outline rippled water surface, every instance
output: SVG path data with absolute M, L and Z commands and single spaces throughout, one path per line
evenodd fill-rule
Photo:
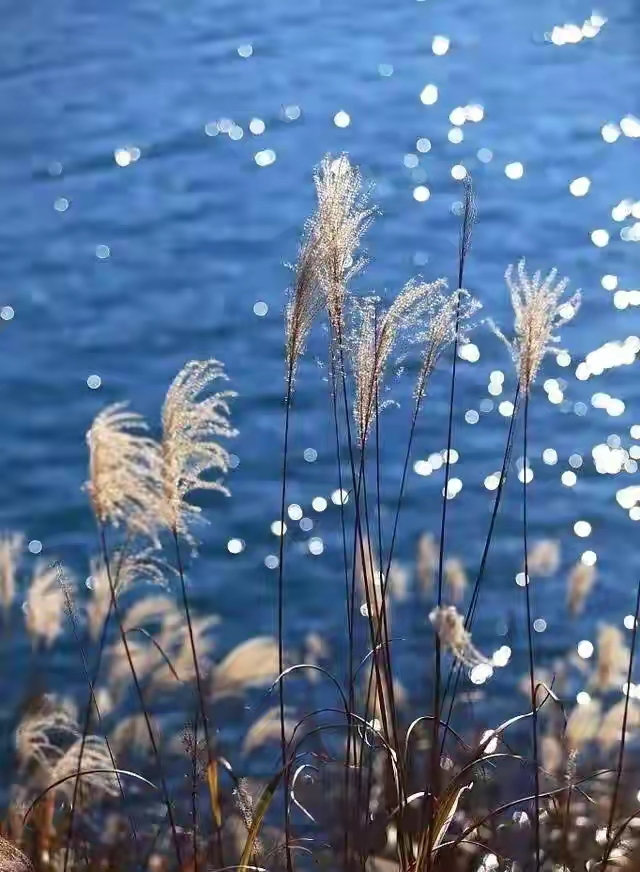
M 524 254 L 533 268 L 555 266 L 584 292 L 583 309 L 562 336 L 571 357 L 549 358 L 531 401 L 530 539 L 559 538 L 563 570 L 535 587 L 535 611 L 548 625 L 537 641 L 546 660 L 583 638 L 594 638 L 598 621 L 607 617 L 619 625 L 632 608 L 640 564 L 636 514 L 615 501 L 619 490 L 638 484 L 634 460 L 640 449 L 640 382 L 634 358 L 640 348 L 638 302 L 640 217 L 639 153 L 640 15 L 634 0 L 608 0 L 595 9 L 585 0 L 540 0 L 534 3 L 359 0 L 128 2 L 62 1 L 7 7 L 0 42 L 0 303 L 15 310 L 0 334 L 2 432 L 0 524 L 42 544 L 42 558 L 61 557 L 83 581 L 96 539 L 82 486 L 86 468 L 85 431 L 102 405 L 125 398 L 156 423 L 165 390 L 182 363 L 214 355 L 226 363 L 234 390 L 237 468 L 230 474 L 231 499 L 204 496 L 210 524 L 190 576 L 196 605 L 222 616 L 220 650 L 252 633 L 273 631 L 276 573 L 264 564 L 279 545 L 269 526 L 278 516 L 283 394 L 283 299 L 301 225 L 313 205 L 312 169 L 325 152 L 346 150 L 371 182 L 382 214 L 367 238 L 372 262 L 357 289 L 390 298 L 411 275 L 454 277 L 457 238 L 458 164 L 473 172 L 481 212 L 466 281 L 483 302 L 483 313 L 509 330 L 511 318 L 503 276 L 506 265 Z M 339 648 L 344 624 L 338 508 L 314 511 L 310 501 L 337 488 L 325 370 L 326 333 L 318 329 L 301 368 L 293 418 L 290 498 L 314 524 L 310 531 L 289 525 L 288 635 L 293 644 L 314 628 Z M 492 496 L 484 480 L 498 470 L 508 421 L 498 405 L 513 396 L 514 380 L 506 350 L 482 323 L 472 337 L 476 349 L 459 366 L 453 441 L 459 456 L 452 473 L 463 485 L 449 505 L 448 545 L 472 573 L 479 559 Z M 515 470 L 501 515 L 476 630 L 479 647 L 494 650 L 499 625 L 522 614 L 522 591 L 513 581 L 521 566 L 518 513 L 521 487 Z M 397 490 L 411 407 L 411 378 L 393 380 L 381 425 L 383 510 L 389 524 Z M 397 554 L 410 567 L 419 533 L 438 526 L 443 469 L 424 476 L 411 471 Z M 426 610 L 410 598 L 398 611 L 398 656 L 405 684 L 419 700 Z M 568 624 L 564 607 L 566 570 L 586 551 L 595 552 L 600 577 L 587 614 L 577 627 Z M 441 367 L 419 422 L 414 462 L 446 447 L 447 366 Z M 81 681 L 70 646 L 56 653 L 63 680 Z M 606 350 L 575 373 L 590 351 L 627 340 L 625 349 Z M 513 680 L 524 667 L 524 651 L 515 635 Z M 321 539 L 322 554 L 310 554 L 309 538 Z M 227 550 L 231 538 L 245 543 L 238 555 Z M 557 463 L 544 464 L 542 451 L 556 450 Z

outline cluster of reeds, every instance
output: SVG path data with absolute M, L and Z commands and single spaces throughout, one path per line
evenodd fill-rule
M 302 869 L 312 864 L 347 870 L 428 872 L 432 869 L 604 869 L 634 863 L 636 817 L 625 749 L 627 736 L 640 722 L 632 678 L 640 586 L 630 647 L 615 626 L 601 628 L 593 668 L 585 658 L 566 655 L 546 675 L 539 666 L 532 627 L 534 580 L 560 571 L 559 544 L 547 541 L 529 545 L 526 463 L 530 406 L 543 357 L 557 346 L 556 331 L 578 311 L 579 295 L 562 300 L 568 282 L 551 273 L 528 275 L 523 261 L 505 275 L 515 315 L 511 340 L 494 328 L 512 352 L 517 382 L 502 465 L 480 558 L 450 554 L 447 511 L 456 410 L 457 362 L 480 304 L 465 288 L 465 269 L 477 215 L 471 179 L 465 178 L 454 289 L 443 280 L 410 279 L 390 303 L 353 294 L 352 280 L 366 265 L 361 243 L 375 216 L 358 170 L 343 156 L 325 158 L 315 172 L 316 208 L 305 226 L 285 312 L 285 393 L 277 589 L 277 638 L 253 638 L 218 660 L 213 651 L 216 618 L 192 613 L 185 572 L 185 545 L 194 550 L 199 509 L 191 499 L 196 489 L 223 492 L 229 457 L 220 440 L 232 437 L 228 391 L 211 392 L 211 383 L 226 376 L 217 360 L 188 363 L 167 391 L 159 439 L 140 416 L 117 404 L 99 413 L 89 432 L 89 496 L 97 525 L 98 555 L 91 567 L 91 594 L 85 603 L 61 564 L 39 567 L 27 589 L 24 611 L 27 631 L 35 647 L 51 647 L 65 626 L 69 628 L 87 691 L 80 704 L 49 694 L 26 700 L 15 735 L 16 774 L 0 848 L 0 868 L 78 869 Z M 316 633 L 305 638 L 300 657 L 288 656 L 284 644 L 290 598 L 286 525 L 290 432 L 295 423 L 295 389 L 309 334 L 322 317 L 328 325 L 329 404 L 335 448 L 344 584 L 345 655 L 337 660 Z M 518 625 L 528 650 L 525 713 L 484 729 L 454 730 L 456 713 L 472 700 L 473 687 L 510 659 L 508 646 L 489 656 L 475 646 L 472 635 L 516 438 L 520 437 L 525 461 L 522 492 L 523 587 Z M 424 616 L 419 686 L 407 693 L 398 678 L 391 629 L 392 603 L 408 595 L 409 574 L 397 561 L 396 546 L 414 440 L 435 368 L 449 358 L 449 396 L 439 536 L 424 534 L 417 544 L 415 575 Z M 412 362 L 416 381 L 391 526 L 384 523 L 381 508 L 381 418 L 387 380 L 399 355 Z M 221 748 L 219 734 L 233 697 L 261 684 L 272 688 L 239 748 Z M 0 543 L 0 595 L 7 616 L 17 598 L 21 538 L 7 534 Z M 596 577 L 594 567 L 579 563 L 568 573 L 567 616 L 580 612 Z M 276 765 L 256 778 L 237 761 L 271 743 L 280 746 Z M 315 705 L 314 686 L 323 681 L 335 697 L 334 705 Z M 290 684 L 304 676 L 310 704 L 302 710 Z M 591 691 L 573 705 L 578 680 Z M 175 730 L 175 711 L 182 711 L 181 731 Z

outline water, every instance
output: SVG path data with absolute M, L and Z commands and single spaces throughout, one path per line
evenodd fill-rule
M 390 297 L 412 274 L 453 277 L 458 230 L 452 207 L 462 194 L 451 169 L 461 163 L 474 174 L 481 214 L 466 280 L 490 316 L 509 331 L 511 315 L 502 277 L 507 264 L 525 254 L 533 268 L 557 266 L 584 294 L 583 310 L 562 336 L 572 360 L 565 368 L 548 359 L 531 404 L 530 460 L 535 476 L 530 489 L 531 539 L 560 538 L 563 550 L 562 572 L 535 587 L 535 611 L 549 626 L 536 640 L 546 663 L 582 638 L 594 639 L 599 620 L 621 621 L 632 608 L 640 564 L 635 523 L 615 501 L 616 491 L 638 482 L 634 474 L 598 474 L 590 450 L 616 434 L 625 448 L 635 444 L 629 428 L 640 420 L 640 394 L 635 366 L 616 367 L 585 381 L 575 379 L 576 366 L 596 347 L 640 333 L 638 312 L 601 286 L 602 275 L 617 275 L 618 290 L 638 287 L 638 245 L 619 237 L 640 215 L 615 222 L 610 211 L 624 199 L 639 200 L 638 141 L 627 134 L 607 143 L 600 129 L 638 111 L 640 19 L 633 0 L 609 0 L 596 9 L 607 22 L 578 44 L 556 45 L 544 36 L 569 21 L 581 26 L 595 11 L 587 0 L 542 0 L 534 4 L 401 1 L 245 4 L 191 0 L 185 5 L 142 0 L 127 4 L 66 0 L 34 9 L 13 6 L 0 36 L 0 303 L 16 310 L 0 336 L 2 431 L 1 524 L 42 542 L 42 559 L 61 558 L 83 581 L 96 540 L 82 484 L 86 475 L 85 430 L 103 405 L 126 398 L 155 424 L 169 380 L 188 359 L 214 356 L 224 361 L 239 397 L 234 404 L 238 466 L 229 477 L 233 497 L 204 496 L 208 518 L 199 560 L 189 570 L 195 607 L 221 615 L 220 651 L 251 633 L 273 633 L 276 573 L 263 562 L 279 545 L 269 526 L 278 517 L 283 383 L 281 308 L 300 229 L 313 204 L 311 170 L 325 152 L 346 150 L 376 187 L 374 198 L 383 212 L 367 240 L 374 261 L 357 288 Z M 317 330 L 300 370 L 292 432 L 290 502 L 299 503 L 315 525 L 290 537 L 287 618 L 289 644 L 299 646 L 306 631 L 318 630 L 339 653 L 344 626 L 337 508 L 315 513 L 309 503 L 337 488 L 326 384 L 326 334 Z M 455 420 L 456 476 L 464 486 L 449 506 L 448 544 L 472 572 L 478 561 L 492 497 L 483 480 L 498 469 L 508 421 L 496 407 L 513 396 L 514 380 L 506 351 L 483 324 L 473 334 L 480 361 L 460 363 Z M 522 615 L 522 590 L 513 583 L 521 564 L 518 516 L 520 485 L 513 474 L 499 525 L 475 634 L 478 645 L 489 653 L 502 642 L 497 627 Z M 393 380 L 382 422 L 383 511 L 388 524 L 394 504 L 411 406 L 409 380 Z M 443 470 L 424 478 L 411 472 L 397 554 L 410 565 L 419 532 L 438 529 Z M 412 600 L 398 609 L 398 660 L 403 681 L 418 705 L 429 636 L 424 634 L 428 608 Z M 417 430 L 415 461 L 446 447 L 447 374 L 445 366 L 435 379 Z M 564 608 L 566 571 L 585 550 L 596 551 L 599 580 L 583 620 L 569 625 Z M 51 660 L 59 683 L 82 682 L 72 647 L 64 643 Z M 463 141 L 449 142 L 452 109 L 482 105 L 483 120 L 463 124 Z M 493 681 L 505 692 L 525 669 L 521 635 L 513 638 L 515 666 Z M 614 416 L 590 403 L 596 391 L 624 401 L 624 412 Z M 542 384 L 547 377 L 566 380 L 563 402 L 550 403 Z M 572 453 L 584 457 L 574 487 L 560 483 Z M 506 373 L 502 395 L 490 397 L 486 389 L 493 369 Z M 472 425 L 463 416 L 488 397 L 496 406 Z M 569 183 L 584 176 L 592 182 L 586 197 L 571 196 Z M 210 135 L 225 117 L 244 135 Z M 26 644 L 14 641 L 11 656 L 27 670 Z M 428 83 L 438 86 L 438 100 L 426 106 L 419 97 Z M 435 55 L 431 43 L 438 34 L 451 39 L 447 53 Z M 608 230 L 610 243 L 600 248 L 590 240 L 594 229 Z M 556 448 L 559 463 L 547 467 L 540 458 L 544 448 Z M 592 524 L 587 539 L 573 534 L 578 519 Z M 275 151 L 275 162 L 259 167 L 255 154 Z M 311 536 L 323 539 L 322 555 L 308 553 Z M 520 162 L 522 178 L 508 178 L 504 167 Z M 226 550 L 232 537 L 246 543 L 239 555 Z M 15 692 L 19 665 L 2 682 Z M 251 118 L 264 121 L 264 134 L 250 133 Z M 426 203 L 413 198 L 419 185 L 430 190 Z M 269 307 L 264 317 L 253 313 L 257 300 Z M 315 463 L 303 460 L 307 447 L 318 451 Z M 419 138 L 431 140 L 428 153 L 417 150 Z M 477 158 L 479 148 L 493 153 L 487 164 Z

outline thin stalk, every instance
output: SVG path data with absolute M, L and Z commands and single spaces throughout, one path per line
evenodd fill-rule
M 347 543 L 344 504 L 342 498 L 343 489 L 339 426 L 338 419 L 335 362 L 330 350 L 331 403 L 334 423 L 337 467 L 338 475 L 338 485 L 340 496 L 340 514 L 344 570 L 345 576 L 345 601 L 347 621 L 348 645 L 348 698 L 349 712 L 353 711 L 354 705 L 354 665 L 353 661 L 354 643 L 353 623 L 350 606 Z M 350 717 L 347 726 L 347 745 L 345 757 L 345 808 L 349 809 L 351 750 L 353 730 Z M 349 829 L 348 818 L 345 816 L 344 844 L 345 872 L 349 869 Z
M 535 829 L 536 872 L 540 870 L 540 794 L 537 725 L 538 714 L 536 702 L 535 677 L 535 664 L 533 638 L 531 598 L 528 562 L 527 476 L 527 451 L 529 394 L 527 391 L 524 402 L 523 447 L 523 541 L 527 632 L 530 688 L 532 707 L 532 736 L 534 767 L 535 804 Z
M 63 591 L 66 602 L 68 615 L 71 623 L 75 643 L 80 653 L 84 675 L 90 691 L 90 698 L 96 713 L 100 729 L 105 739 L 105 743 L 116 778 L 123 803 L 123 807 L 127 804 L 121 779 L 117 769 L 116 761 L 105 729 L 99 705 L 95 693 L 94 685 L 89 674 L 89 668 L 85 650 L 81 640 L 77 622 L 70 596 L 63 584 Z M 69 823 L 65 849 L 64 872 L 66 872 L 73 838 L 73 828 L 80 781 L 79 774 L 75 779 L 71 805 Z M 127 813 L 128 820 L 134 844 L 134 850 L 137 858 L 138 849 L 137 832 L 132 817 Z M 79 756 L 79 761 L 87 737 L 83 734 Z M 82 771 L 79 765 L 78 772 Z
M 198 780 L 198 732 L 199 712 L 196 711 L 194 720 L 193 739 L 192 766 L 192 789 L 191 793 L 192 815 L 192 840 L 193 862 L 194 872 L 198 872 L 199 867 L 198 848 L 198 788 L 197 784 Z
M 112 612 L 112 604 L 110 600 L 108 611 L 103 623 L 98 648 L 98 654 L 92 680 L 88 678 L 89 688 L 89 696 L 85 710 L 85 715 L 78 758 L 77 771 L 81 772 L 83 759 L 91 722 L 91 717 L 95 701 L 94 688 L 98 680 L 105 646 L 108 628 Z M 129 536 L 120 552 L 115 579 L 115 586 L 117 587 L 120 573 L 130 541 Z M 74 784 L 74 791 L 71 806 L 69 829 L 69 840 L 71 837 L 79 781 L 78 777 Z M 65 867 L 68 862 L 68 856 L 65 852 Z M 88 676 L 88 663 L 87 665 L 87 678 Z
M 287 765 L 284 687 L 282 675 L 284 671 L 284 533 L 286 505 L 286 495 L 290 417 L 293 381 L 293 366 L 289 365 L 288 369 L 285 399 L 285 413 L 280 517 L 281 523 L 279 549 L 278 602 L 278 654 L 279 688 L 280 730 L 282 764 L 283 768 L 285 835 L 285 844 L 287 872 L 293 872 L 290 845 L 291 838 L 290 825 L 289 792 L 289 769 Z
M 617 764 L 615 785 L 607 827 L 607 838 L 610 839 L 614 819 L 623 767 L 625 747 L 632 675 L 635 651 L 638 621 L 640 616 L 640 581 L 637 588 L 636 602 L 630 654 L 627 676 L 627 691 L 625 695 L 625 700 L 621 733 L 620 747 Z M 607 860 L 610 851 L 608 847 L 607 854 Z M 605 860 L 603 868 L 607 865 Z
M 174 525 L 172 532 L 174 542 L 177 568 L 179 574 L 183 604 L 187 625 L 196 681 L 197 694 L 207 753 L 207 762 L 208 766 L 207 779 L 209 784 L 210 771 L 218 763 L 212 758 L 209 726 L 205 703 L 204 693 L 196 649 L 192 622 L 186 586 L 184 568 L 177 529 Z M 221 828 L 217 819 L 214 808 L 212 808 L 212 812 L 220 863 L 223 867 L 224 863 L 222 849 Z M 196 867 L 195 872 L 198 872 L 197 865 L 197 854 L 194 854 Z M 195 725 L 197 734 L 197 719 Z M 215 799 L 211 797 L 212 804 Z
M 510 421 L 500 477 L 494 501 L 489 525 L 478 572 L 465 618 L 465 628 L 470 630 L 474 619 L 478 603 L 481 584 L 483 580 L 498 513 L 504 490 L 511 458 L 515 432 L 515 425 L 520 403 L 520 386 L 518 382 L 513 401 L 514 410 Z M 446 722 L 448 728 L 452 714 L 459 682 L 463 669 L 462 664 L 456 662 L 451 667 L 443 696 L 443 704 L 449 692 L 452 679 L 455 673 L 454 685 L 449 705 L 449 709 Z M 443 745 L 448 731 L 444 730 Z
M 457 300 L 450 389 L 446 456 L 441 521 L 437 591 L 437 604 L 439 608 L 442 603 L 443 577 L 448 495 L 451 466 L 451 455 L 453 436 L 453 419 L 455 396 L 459 334 L 460 294 Z M 434 716 L 431 755 L 431 775 L 428 805 L 429 813 L 427 856 L 427 869 L 431 869 L 433 842 L 433 824 L 436 801 L 439 794 L 439 748 L 441 666 L 441 642 L 437 632 L 435 638 Z M 462 266 L 459 278 L 459 289 L 462 285 Z
M 168 819 L 172 833 L 178 865 L 181 869 L 182 861 L 177 831 L 162 762 L 139 680 L 134 665 L 123 624 L 122 616 L 116 598 L 116 591 L 111 573 L 108 549 L 106 539 L 105 525 L 101 522 L 99 526 L 102 551 L 104 563 L 110 590 L 112 607 L 120 632 L 121 640 L 130 669 L 144 719 L 146 725 L 153 754 L 156 760 L 163 797 L 167 810 Z

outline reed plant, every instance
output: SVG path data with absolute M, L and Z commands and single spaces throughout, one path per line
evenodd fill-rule
M 361 244 L 377 213 L 359 170 L 343 155 L 325 157 L 314 174 L 316 204 L 302 235 L 284 315 L 284 405 L 275 637 L 256 636 L 221 654 L 216 649 L 217 617 L 195 613 L 189 595 L 187 554 L 196 559 L 200 510 L 192 495 L 203 488 L 226 496 L 234 391 L 213 389 L 228 376 L 217 360 L 189 361 L 168 389 L 158 429 L 120 402 L 99 412 L 87 435 L 89 475 L 85 486 L 97 528 L 97 555 L 90 564 L 90 593 L 85 595 L 60 562 L 38 565 L 28 581 L 21 568 L 23 536 L 7 532 L 0 540 L 0 594 L 8 646 L 22 590 L 24 635 L 31 641 L 32 675 L 46 673 L 44 655 L 68 632 L 86 690 L 81 699 L 31 688 L 19 706 L 10 736 L 7 800 L 0 842 L 0 870 L 258 870 L 340 868 L 347 872 L 429 872 L 437 870 L 601 870 L 639 867 L 632 734 L 640 725 L 633 675 L 640 592 L 639 584 L 630 644 L 615 626 L 601 626 L 593 660 L 563 654 L 545 674 L 535 651 L 532 620 L 535 580 L 563 572 L 560 542 L 530 542 L 528 482 L 529 410 L 543 358 L 557 347 L 557 331 L 578 312 L 579 294 L 563 299 L 568 282 L 555 273 L 529 275 L 523 260 L 505 273 L 514 313 L 513 331 L 494 330 L 510 349 L 517 381 L 492 509 L 476 566 L 473 553 L 451 554 L 449 503 L 461 348 L 476 325 L 481 301 L 464 286 L 478 212 L 471 179 L 465 177 L 453 291 L 444 279 L 409 278 L 391 302 L 355 294 L 352 282 L 367 264 Z M 323 636 L 311 633 L 293 650 L 286 650 L 288 606 L 291 600 L 286 522 L 291 432 L 295 425 L 299 364 L 310 334 L 322 319 L 327 324 L 328 415 L 333 430 L 344 586 L 344 655 L 335 657 Z M 456 715 L 493 671 L 508 666 L 510 647 L 484 653 L 472 638 L 516 441 L 521 434 L 524 460 L 521 491 L 524 605 L 517 629 L 527 641 L 522 712 L 503 722 L 459 730 Z M 439 531 L 426 531 L 416 544 L 415 587 L 396 554 L 408 476 L 421 414 L 429 407 L 428 388 L 436 367 L 448 369 L 447 434 Z M 417 374 L 390 524 L 384 522 L 381 453 L 386 384 L 399 356 L 412 360 Z M 423 631 L 415 643 L 423 653 L 419 684 L 408 695 L 398 673 L 392 624 L 394 605 L 410 596 L 423 612 Z M 581 562 L 567 572 L 567 622 L 583 609 L 595 580 L 595 567 Z M 230 745 L 221 727 L 237 718 L 238 700 L 249 695 L 253 714 L 240 740 Z M 334 701 L 315 702 L 321 682 Z M 183 712 L 181 729 L 175 731 L 175 711 Z

